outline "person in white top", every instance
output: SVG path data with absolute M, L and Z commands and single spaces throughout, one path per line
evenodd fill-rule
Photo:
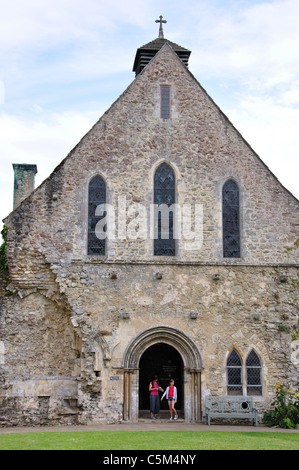
M 177 412 L 175 408 L 175 404 L 177 401 L 177 389 L 174 385 L 174 381 L 175 380 L 171 379 L 169 385 L 166 389 L 161 399 L 161 402 L 163 399 L 165 395 L 167 399 L 169 407 L 170 415 L 170 420 L 177 419 L 178 419 L 178 417 Z

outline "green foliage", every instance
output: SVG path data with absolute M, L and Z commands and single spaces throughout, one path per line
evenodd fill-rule
M 299 238 L 297 238 L 294 242 L 292 246 L 289 246 L 285 247 L 285 250 L 288 255 L 293 251 L 299 248 Z
M 0 273 L 6 277 L 8 276 L 9 271 L 7 257 L 6 249 L 7 243 L 7 235 L 8 227 L 4 226 L 1 232 L 2 237 L 3 241 L 2 245 L 0 247 Z
M 283 325 L 278 325 L 278 329 L 282 332 L 288 332 L 289 330 L 287 326 Z
M 299 331 L 299 330 L 295 330 L 295 331 L 291 333 L 292 337 L 292 341 L 296 341 L 298 339 Z
M 296 393 L 292 390 L 288 391 L 281 383 L 275 384 L 276 390 L 276 397 L 274 401 L 271 405 L 274 409 L 264 414 L 264 423 L 270 427 L 273 426 L 278 426 L 282 428 L 289 429 L 295 428 L 299 430 L 299 393 Z

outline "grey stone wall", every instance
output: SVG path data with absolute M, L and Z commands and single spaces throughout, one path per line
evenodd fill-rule
M 5 349 L 5 364 L 0 365 L 2 411 L 1 424 L 13 423 L 114 421 L 122 419 L 125 396 L 126 373 L 132 378 L 132 414 L 138 401 L 138 370 L 124 371 L 124 364 L 128 343 L 150 327 L 174 328 L 184 333 L 196 346 L 202 358 L 201 389 L 189 369 L 187 351 L 185 357 L 186 414 L 189 420 L 196 415 L 191 405 L 194 384 L 202 400 L 206 394 L 226 394 L 226 358 L 234 346 L 244 360 L 253 347 L 261 359 L 263 374 L 263 396 L 256 399 L 261 413 L 273 399 L 275 381 L 286 381 L 295 386 L 299 368 L 292 360 L 292 345 L 298 326 L 298 250 L 285 251 L 298 237 L 299 203 L 277 180 L 223 114 L 170 48 L 166 45 L 45 182 L 4 221 L 8 226 L 8 253 L 11 281 L 9 288 L 10 296 L 2 296 L 1 332 Z M 117 238 L 107 241 L 107 254 L 103 257 L 87 257 L 87 223 L 88 183 L 94 175 L 101 174 L 106 180 L 108 202 L 117 209 L 119 198 L 126 197 L 127 207 L 137 202 L 148 208 L 153 201 L 153 178 L 156 167 L 165 160 L 176 171 L 177 203 L 201 204 L 203 209 L 203 246 L 197 250 L 186 249 L 186 240 L 178 240 L 176 258 L 153 257 L 153 240 Z M 230 177 L 239 184 L 241 215 L 241 259 L 227 260 L 222 257 L 221 193 L 223 184 Z M 171 120 L 160 119 L 160 85 L 171 85 Z

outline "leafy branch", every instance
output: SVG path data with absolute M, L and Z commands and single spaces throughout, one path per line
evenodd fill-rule
M 8 227 L 4 226 L 1 232 L 3 242 L 0 247 L 0 273 L 3 275 L 1 276 L 7 278 L 9 274 L 9 270 L 7 256 L 7 237 Z

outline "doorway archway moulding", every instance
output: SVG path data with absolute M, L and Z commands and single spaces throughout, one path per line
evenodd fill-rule
M 158 343 L 165 343 L 175 348 L 180 353 L 184 366 L 185 380 L 185 419 L 189 421 L 198 421 L 201 417 L 201 372 L 203 368 L 203 361 L 199 350 L 194 341 L 179 329 L 166 325 L 161 325 L 144 330 L 131 340 L 124 353 L 122 366 L 124 371 L 124 398 L 123 402 L 124 410 L 124 420 L 138 421 L 138 405 L 139 383 L 139 376 L 138 372 L 140 359 L 144 352 L 151 346 Z
M 123 365 L 122 365 L 124 369 L 138 369 L 140 358 L 145 350 L 152 345 L 161 342 L 171 345 L 181 354 L 185 369 L 200 371 L 204 368 L 201 355 L 194 341 L 179 329 L 165 325 L 160 326 L 151 327 L 138 334 L 128 345 L 124 354 Z

